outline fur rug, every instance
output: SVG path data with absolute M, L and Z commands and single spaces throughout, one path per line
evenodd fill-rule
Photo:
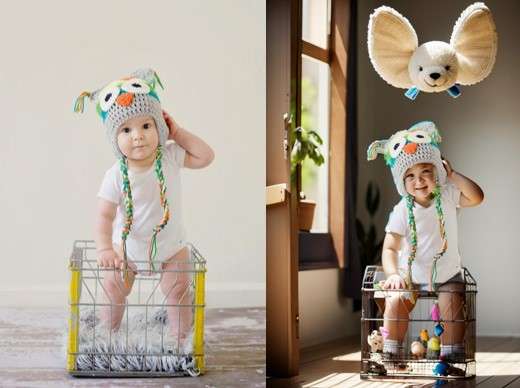
M 168 337 L 168 318 L 165 310 L 161 309 L 149 312 L 147 318 L 144 312 L 131 314 L 128 319 L 124 318 L 118 331 L 112 332 L 102 323 L 92 309 L 80 311 L 79 346 L 79 354 L 76 360 L 77 371 L 83 371 L 132 372 L 136 371 L 157 372 L 168 372 L 176 375 L 179 374 L 197 376 L 199 372 L 195 365 L 191 340 L 183 344 L 178 344 L 175 338 Z

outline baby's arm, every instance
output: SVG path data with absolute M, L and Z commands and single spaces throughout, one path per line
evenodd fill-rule
M 398 274 L 398 253 L 400 249 L 402 236 L 396 233 L 388 232 L 385 236 L 382 252 L 382 262 L 384 271 L 387 277 L 384 286 L 387 289 L 402 289 L 406 288 L 406 284 L 403 278 Z
M 116 213 L 117 207 L 114 203 L 98 197 L 98 202 L 96 218 L 95 238 L 96 242 L 98 259 L 97 259 L 99 267 L 119 268 L 122 260 L 114 250 L 112 242 L 112 226 Z
M 443 159 L 443 163 L 445 167 L 449 181 L 450 181 L 460 190 L 461 194 L 459 203 L 461 207 L 470 207 L 479 205 L 483 201 L 484 197 L 484 193 L 477 183 L 457 172 L 453 169 L 449 161 Z
M 186 150 L 186 154 L 184 162 L 184 167 L 195 169 L 203 168 L 209 165 L 214 160 L 214 153 L 210 146 L 201 139 L 178 125 L 167 112 L 163 111 L 163 116 L 170 130 L 169 139 L 173 140 L 180 146 Z

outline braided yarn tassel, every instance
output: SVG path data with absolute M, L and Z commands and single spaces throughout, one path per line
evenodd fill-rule
M 163 215 L 162 219 L 160 223 L 154 227 L 153 233 L 151 239 L 149 250 L 149 267 L 150 271 L 155 271 L 154 261 L 156 257 L 157 253 L 157 235 L 167 224 L 169 220 L 170 216 L 169 207 L 166 195 L 166 187 L 165 180 L 162 168 L 162 148 L 160 145 L 157 149 L 155 164 L 155 170 L 156 176 L 158 180 L 160 193 L 160 202 L 163 209 Z
M 410 290 L 412 287 L 412 264 L 415 259 L 416 254 L 417 250 L 417 233 L 415 219 L 413 212 L 414 204 L 414 198 L 411 194 L 406 196 L 406 201 L 408 217 L 408 224 L 410 229 L 411 237 L 411 249 L 410 254 L 408 258 L 408 268 L 406 280 L 407 286 Z
M 447 241 L 445 227 L 445 221 L 442 207 L 441 194 L 441 190 L 439 185 L 437 185 L 433 192 L 435 206 L 438 219 L 440 232 L 442 243 L 441 250 L 434 256 L 431 269 L 430 284 L 430 290 L 434 291 L 437 275 L 437 261 L 443 256 L 447 249 Z
M 128 176 L 128 167 L 126 158 L 122 157 L 120 160 L 120 170 L 122 174 L 122 184 L 123 198 L 125 210 L 125 222 L 122 231 L 122 237 L 121 235 L 122 243 L 123 259 L 122 276 L 125 286 L 129 289 L 129 274 L 127 252 L 126 241 L 132 226 L 133 218 L 133 204 L 130 183 Z

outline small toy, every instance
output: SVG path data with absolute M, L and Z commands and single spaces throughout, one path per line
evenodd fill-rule
M 440 321 L 440 311 L 439 306 L 437 302 L 435 302 L 432 307 L 431 310 L 431 317 L 433 321 Z
M 382 352 L 383 348 L 383 337 L 379 332 L 378 330 L 373 330 L 371 334 L 367 337 L 367 341 L 371 348 L 371 352 Z
M 394 87 L 408 89 L 405 96 L 413 101 L 420 92 L 439 92 L 446 91 L 453 98 L 460 96 L 459 85 L 471 85 L 480 82 L 489 75 L 494 66 L 497 50 L 497 34 L 495 24 L 490 10 L 483 2 L 477 2 L 467 7 L 461 14 L 454 26 L 449 43 L 440 41 L 430 41 L 419 45 L 416 32 L 408 19 L 392 8 L 387 6 L 378 7 L 370 17 L 368 28 L 368 50 L 371 63 L 378 74 L 388 83 Z
M 420 340 L 423 344 L 424 347 L 426 347 L 429 339 L 429 335 L 428 330 L 424 329 L 422 329 L 419 336 Z
M 379 328 L 379 332 L 380 331 L 382 335 L 384 340 L 386 340 L 387 339 L 389 335 L 389 330 L 382 326 Z
M 437 323 L 434 327 L 434 330 L 435 336 L 439 336 L 438 337 L 444 332 L 444 328 L 442 324 L 441 323 Z
M 426 349 L 422 342 L 418 341 L 414 341 L 411 345 L 411 352 L 414 357 L 419 358 L 423 358 L 426 352 Z
M 386 368 L 382 364 L 372 361 L 368 361 L 368 368 L 367 373 L 371 374 L 380 375 L 386 375 L 387 373 Z
M 427 346 L 427 358 L 430 359 L 437 359 L 439 358 L 440 350 L 440 341 L 438 337 L 432 336 L 429 340 Z
M 446 362 L 442 361 L 440 361 L 434 366 L 433 370 L 432 370 L 435 375 L 440 376 L 448 376 L 448 372 L 449 366 Z

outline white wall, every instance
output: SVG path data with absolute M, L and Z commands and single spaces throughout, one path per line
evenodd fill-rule
M 360 332 L 360 311 L 352 313 L 352 299 L 343 297 L 341 289 L 342 281 L 340 271 L 334 268 L 330 269 L 299 271 L 299 305 L 300 327 L 300 347 L 303 348 L 323 343 L 347 336 L 356 334 Z
M 2 238 L 2 269 L 0 273 L 0 305 L 47 304 L 66 305 L 68 280 L 67 261 L 74 239 L 92 239 L 96 194 L 104 172 L 115 161 L 101 123 L 91 105 L 82 116 L 72 113 L 73 100 L 81 91 L 95 89 L 140 67 L 152 67 L 158 72 L 166 89 L 161 94 L 163 106 L 185 127 L 205 139 L 215 149 L 216 159 L 207 170 L 184 172 L 184 202 L 188 235 L 208 260 L 208 307 L 265 305 L 265 4 L 261 1 L 220 0 L 216 1 L 91 1 L 79 3 L 62 0 L 40 2 L 26 1 L 11 2 L 0 16 L 1 56 L 0 70 L 2 118 L 0 150 L 1 201 L 0 234 Z
M 382 189 L 382 206 L 377 219 L 381 232 L 391 208 L 399 199 L 389 171 L 382 160 L 368 163 L 363 159 L 370 141 L 387 137 L 397 130 L 403 129 L 420 120 L 432 120 L 437 124 L 443 137 L 442 149 L 444 154 L 452 163 L 455 169 L 476 180 L 486 193 L 485 201 L 480 207 L 462 210 L 459 227 L 459 242 L 463 261 L 477 280 L 479 290 L 477 302 L 477 330 L 480 335 L 520 335 L 520 305 L 511 301 L 516 293 L 520 262 L 517 251 L 520 205 L 518 194 L 520 190 L 520 155 L 517 148 L 520 143 L 520 100 L 519 96 L 520 80 L 517 75 L 520 64 L 520 52 L 518 47 L 520 3 L 515 1 L 486 1 L 494 15 L 499 37 L 499 48 L 497 62 L 491 75 L 480 84 L 462 88 L 462 94 L 456 101 L 444 93 L 438 94 L 421 93 L 414 103 L 403 97 L 404 90 L 390 87 L 376 73 L 369 62 L 366 44 L 366 28 L 369 15 L 375 7 L 384 4 L 395 8 L 409 19 L 417 31 L 420 43 L 430 40 L 449 40 L 451 30 L 461 11 L 472 2 L 456 1 L 437 3 L 422 0 L 380 1 L 359 1 L 359 108 L 360 198 L 363 198 L 366 182 L 372 179 L 377 181 Z M 358 212 L 366 217 L 361 201 Z

